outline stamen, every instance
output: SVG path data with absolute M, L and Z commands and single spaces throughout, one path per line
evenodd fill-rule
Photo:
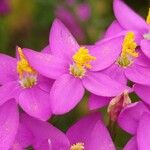
M 85 68 L 81 66 L 78 66 L 75 64 L 71 65 L 70 64 L 69 72 L 70 70 L 70 74 L 74 75 L 75 77 L 82 78 L 85 74 L 86 73 L 86 69 Z
M 75 143 L 77 144 L 73 144 L 70 149 L 71 150 L 84 150 L 84 143 Z
M 19 47 L 18 49 L 19 59 L 17 63 L 17 72 L 19 75 L 20 82 L 19 80 L 20 85 L 24 88 L 30 88 L 37 83 L 37 73 L 30 65 L 28 61 L 23 53 L 22 49 Z
M 135 36 L 133 32 L 128 32 L 125 37 L 122 45 L 122 51 L 120 56 L 117 61 L 118 64 L 122 67 L 127 67 L 133 63 L 133 58 L 138 57 L 138 52 L 137 54 L 136 49 L 137 45 L 135 41 Z
M 150 9 L 149 7 L 148 15 L 146 21 L 149 26 L 150 24 Z
M 27 75 L 23 75 L 25 76 L 21 79 L 20 78 L 19 84 L 20 82 L 21 87 L 26 88 L 30 88 L 37 84 L 37 75 L 25 74 Z
M 83 47 L 79 48 L 79 49 L 75 54 L 73 57 L 74 62 L 79 66 L 83 66 L 89 69 L 92 67 L 90 64 L 91 61 L 96 59 L 97 58 L 93 56 L 89 54 L 89 53 L 88 49 L 87 49 Z
M 74 75 L 76 77 L 82 78 L 85 74 L 87 69 L 91 69 L 92 67 L 90 63 L 92 62 L 90 61 L 96 60 L 96 56 L 95 58 L 94 56 L 90 55 L 88 49 L 87 49 L 83 47 L 80 47 L 82 48 L 78 48 L 80 49 L 74 54 L 72 58 L 73 58 L 74 63 L 72 65 L 71 64 L 69 69 L 70 73 L 70 74 Z
M 24 73 L 31 73 L 35 74 L 36 72 L 29 64 L 24 54 L 23 53 L 22 49 L 19 47 L 18 50 L 19 57 L 20 59 L 17 63 L 17 71 L 19 75 L 20 78 L 22 78 Z

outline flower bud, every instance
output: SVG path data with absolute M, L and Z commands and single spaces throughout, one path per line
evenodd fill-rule
M 117 119 L 122 109 L 127 105 L 131 103 L 131 100 L 129 96 L 127 91 L 124 91 L 121 95 L 114 97 L 110 102 L 108 106 L 107 111 L 109 115 L 111 121 L 115 122 Z

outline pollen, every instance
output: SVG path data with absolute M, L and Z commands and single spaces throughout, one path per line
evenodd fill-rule
M 146 21 L 149 26 L 150 24 L 150 9 L 149 7 L 148 15 Z
M 78 51 L 74 54 L 72 58 L 73 59 L 73 63 L 74 64 L 70 65 L 69 72 L 70 70 L 70 74 L 74 75 L 75 77 L 82 78 L 85 74 L 87 69 L 91 69 L 92 67 L 91 62 L 94 60 L 96 60 L 96 57 L 93 56 L 89 54 L 89 53 L 88 49 L 84 48 L 85 47 L 80 47 Z
M 83 47 L 79 48 L 79 50 L 74 54 L 73 58 L 74 62 L 78 65 L 76 66 L 83 66 L 89 69 L 92 67 L 90 63 L 92 61 L 96 59 L 97 58 L 93 56 L 89 54 L 89 53 L 88 49 L 87 49 Z
M 125 37 L 122 45 L 122 51 L 120 57 L 119 56 L 117 63 L 118 61 L 118 64 L 122 67 L 127 67 L 133 63 L 133 58 L 139 57 L 138 56 L 138 52 L 136 52 L 136 49 L 137 45 L 135 41 L 135 36 L 133 32 L 128 32 Z
M 73 144 L 70 149 L 71 150 L 84 150 L 84 143 L 75 143 L 77 144 Z
M 30 65 L 28 61 L 23 53 L 22 49 L 19 47 L 18 50 L 19 57 L 19 61 L 17 63 L 17 71 L 19 75 L 19 77 L 21 80 L 23 76 L 24 74 L 25 73 L 32 74 L 36 74 L 36 72 Z

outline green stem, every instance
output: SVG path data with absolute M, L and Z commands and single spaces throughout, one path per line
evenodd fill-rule
M 112 121 L 110 120 L 112 119 L 109 119 L 108 128 L 111 136 L 115 144 L 115 142 L 117 133 L 117 129 L 116 122 Z

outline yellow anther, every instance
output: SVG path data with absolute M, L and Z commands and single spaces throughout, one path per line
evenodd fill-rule
M 74 54 L 72 58 L 73 58 L 74 63 L 72 65 L 71 64 L 69 69 L 70 73 L 70 74 L 74 75 L 76 77 L 81 78 L 85 75 L 86 71 L 86 69 L 91 69 L 92 67 L 90 63 L 92 62 L 90 61 L 96 60 L 96 57 L 93 56 L 89 54 L 89 53 L 88 49 L 84 48 L 85 47 L 80 47 L 78 51 Z
M 123 67 L 127 67 L 128 66 L 132 63 L 132 58 L 137 57 L 138 57 L 138 52 L 137 54 L 136 49 L 137 45 L 135 41 L 135 36 L 133 32 L 128 32 L 125 37 L 122 45 L 122 51 L 120 57 L 118 59 L 118 64 Z
M 90 63 L 91 61 L 96 60 L 96 57 L 93 56 L 89 54 L 89 53 L 88 49 L 87 49 L 83 47 L 80 47 L 82 48 L 78 48 L 80 49 L 74 54 L 73 59 L 77 66 L 83 66 L 89 69 L 92 67 Z
M 73 144 L 70 149 L 71 150 L 84 150 L 84 143 L 75 143 L 77 144 Z
M 148 15 L 146 21 L 149 26 L 150 24 L 150 9 L 149 7 Z
M 24 73 L 35 74 L 36 74 L 36 72 L 30 65 L 28 61 L 23 53 L 22 49 L 19 47 L 18 47 L 19 61 L 17 63 L 17 71 L 19 75 L 19 78 L 22 79 Z

